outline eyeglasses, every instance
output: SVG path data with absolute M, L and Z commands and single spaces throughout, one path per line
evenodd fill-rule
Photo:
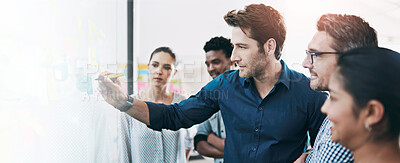
M 314 57 L 317 56 L 324 54 L 342 54 L 339 52 L 312 52 L 308 50 L 305 50 L 307 56 L 308 62 L 309 60 L 312 65 L 314 62 Z

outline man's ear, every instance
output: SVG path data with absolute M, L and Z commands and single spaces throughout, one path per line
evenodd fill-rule
M 269 38 L 264 44 L 263 46 L 265 54 L 269 55 L 267 56 L 273 55 L 273 56 L 275 55 L 276 45 L 276 40 L 273 38 Z
M 373 126 L 381 121 L 384 115 L 384 111 L 385 112 L 383 104 L 377 100 L 370 100 L 367 105 L 366 108 L 362 114 L 365 116 L 365 125 Z

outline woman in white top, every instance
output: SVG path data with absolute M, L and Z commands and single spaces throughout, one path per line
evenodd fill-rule
M 143 123 L 135 119 L 124 113 L 121 114 L 121 125 L 119 147 L 120 151 L 119 158 L 119 162 L 150 163 L 174 163 L 172 162 L 181 163 L 186 161 L 185 144 L 186 129 L 175 131 L 163 129 L 161 132 L 150 129 Z M 135 98 L 146 101 L 158 103 L 169 104 L 180 102 L 186 98 L 179 94 L 169 91 L 167 86 L 171 78 L 175 75 L 177 71 L 175 67 L 176 61 L 175 54 L 167 47 L 161 47 L 154 50 L 151 54 L 148 67 L 150 83 L 150 87 L 143 89 L 137 94 L 131 95 Z

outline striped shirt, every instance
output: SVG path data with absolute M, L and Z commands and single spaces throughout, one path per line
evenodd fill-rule
M 186 161 L 185 150 L 186 149 L 185 145 L 193 144 L 189 142 L 185 142 L 187 135 L 187 129 L 182 129 L 175 131 L 164 129 L 161 132 L 153 130 L 149 128 L 143 123 L 135 119 L 124 113 L 121 113 L 121 122 L 118 146 L 119 152 L 119 157 L 118 162 L 126 163 L 130 162 L 137 163 L 181 163 Z M 179 94 L 175 93 L 173 99 L 172 103 L 176 103 L 181 101 L 185 99 L 185 97 Z M 139 99 L 136 93 L 133 97 Z

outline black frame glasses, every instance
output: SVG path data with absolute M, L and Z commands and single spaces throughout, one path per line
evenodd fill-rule
M 314 62 L 314 57 L 317 56 L 324 54 L 342 54 L 339 52 L 312 52 L 308 50 L 305 50 L 307 57 L 311 56 L 310 57 L 311 59 L 311 64 L 315 63 Z

